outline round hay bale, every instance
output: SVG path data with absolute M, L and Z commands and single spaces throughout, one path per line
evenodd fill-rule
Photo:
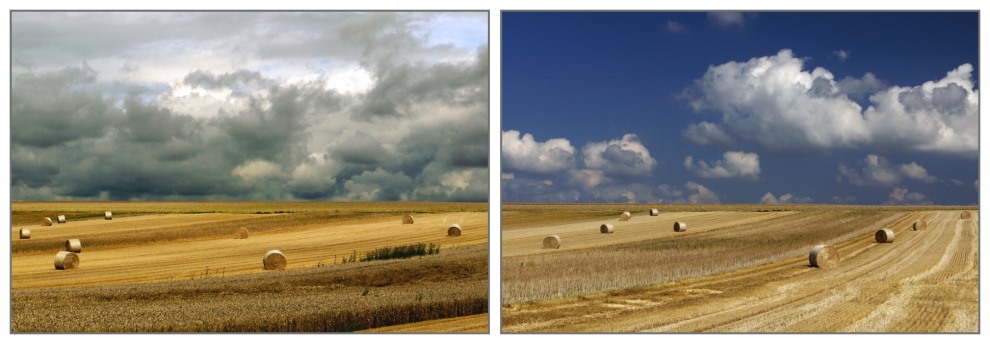
M 57 218 L 58 223 L 62 224 L 66 223 L 66 219 L 65 215 L 58 215 Z
M 448 229 L 448 236 L 460 236 L 461 234 L 461 226 L 458 224 L 452 224 Z
M 606 224 L 602 224 L 600 227 L 600 232 L 603 234 L 607 234 L 614 233 L 614 228 L 613 224 L 607 223 Z
M 620 216 L 619 222 L 620 221 L 629 221 L 631 217 L 631 213 L 627 211 L 624 211 Z
M 73 269 L 77 268 L 79 264 L 79 260 L 78 255 L 72 252 L 65 251 L 61 251 L 56 254 L 55 258 L 54 265 L 57 270 L 64 270 Z
M 895 237 L 894 232 L 890 229 L 885 228 L 878 230 L 875 234 L 875 241 L 878 243 L 892 243 Z
M 49 217 L 46 217 L 42 219 L 42 225 L 45 226 L 52 226 L 53 222 Z
M 915 221 L 912 224 L 912 229 L 916 231 L 920 231 L 925 230 L 927 229 L 927 225 L 926 221 L 920 219 Z
M 809 263 L 812 267 L 825 268 L 831 268 L 837 266 L 840 258 L 837 249 L 830 245 L 821 244 L 813 247 L 809 255 Z
M 658 216 L 659 214 L 659 210 L 654 208 L 655 209 L 650 209 L 650 213 L 649 211 L 650 216 Z
M 113 214 L 112 216 L 112 212 L 108 211 L 104 213 L 105 220 L 112 220 Z
M 414 223 L 414 219 L 412 215 L 404 215 L 402 218 L 402 224 L 412 224 Z
M 249 236 L 249 231 L 245 228 L 241 227 L 243 228 L 238 229 L 235 234 L 234 239 L 247 239 Z
M 675 222 L 673 226 L 673 230 L 676 232 L 683 232 L 687 230 L 687 226 L 686 223 L 682 222 Z
M 561 244 L 561 238 L 557 235 L 551 235 L 546 237 L 543 241 L 543 248 L 546 249 L 559 249 L 559 248 Z
M 285 269 L 286 265 L 286 259 L 282 252 L 278 250 L 269 250 L 265 255 L 263 259 L 263 265 L 265 270 L 281 270 Z
M 81 253 L 82 245 L 81 246 L 81 241 L 78 239 L 70 239 L 65 241 L 64 246 L 64 250 L 67 251 L 75 253 Z
M 963 211 L 960 215 L 960 219 L 970 219 L 971 217 L 971 216 L 970 212 L 967 211 Z
M 22 239 L 30 239 L 31 233 L 30 229 L 24 228 L 23 228 L 19 230 L 19 238 Z

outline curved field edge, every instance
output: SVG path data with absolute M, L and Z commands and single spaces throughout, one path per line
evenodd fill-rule
M 306 268 L 227 277 L 210 277 L 193 280 L 89 287 L 13 290 L 11 297 L 11 330 L 16 333 L 33 332 L 345 332 L 415 322 L 488 313 L 488 264 L 487 245 L 470 245 L 419 258 L 347 264 L 327 267 Z
M 489 333 L 489 313 L 480 314 L 451 318 L 425 321 L 421 322 L 389 326 L 370 329 L 359 331 L 362 332 L 385 333 Z

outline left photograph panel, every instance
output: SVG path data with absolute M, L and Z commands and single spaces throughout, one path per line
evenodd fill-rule
M 414 12 L 269 12 L 247 11 L 173 12 L 11 11 L 10 69 L 11 257 L 11 333 L 254 332 L 310 332 L 489 333 L 489 11 Z

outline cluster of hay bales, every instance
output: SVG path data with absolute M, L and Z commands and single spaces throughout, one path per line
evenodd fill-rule
M 75 253 L 81 253 L 82 248 L 81 241 L 78 239 L 70 239 L 65 241 L 64 246 L 64 250 L 67 251 Z
M 404 215 L 402 218 L 402 224 L 412 224 L 414 223 L 414 219 L 412 215 Z
M 607 224 L 602 224 L 600 227 L 600 232 L 603 234 L 607 234 L 614 233 L 614 226 L 609 223 L 605 223 Z
M 687 230 L 687 224 L 683 222 L 675 222 L 673 226 L 673 230 L 676 232 L 683 232 Z
M 627 211 L 624 211 L 620 216 L 619 221 L 629 221 L 631 217 L 631 213 Z
M 915 221 L 912 224 L 912 229 L 915 231 L 920 231 L 925 230 L 927 229 L 927 225 L 926 221 L 920 219 Z
M 969 211 L 963 211 L 960 215 L 960 219 L 970 219 L 971 217 L 971 215 Z
M 651 216 L 658 216 L 659 214 L 659 210 L 655 208 L 654 209 L 650 209 L 649 214 Z
M 830 245 L 821 244 L 813 247 L 809 254 L 809 263 L 812 267 L 825 268 L 832 268 L 839 264 L 839 255 L 837 249 Z
M 44 217 L 42 220 L 42 225 L 45 226 L 52 226 L 53 222 L 50 217 Z
M 894 232 L 890 229 L 885 228 L 878 230 L 875 234 L 875 243 L 892 243 L 895 237 Z
M 559 248 L 561 244 L 561 238 L 557 235 L 551 235 L 544 238 L 543 243 L 543 248 L 546 249 L 559 249 Z
M 452 224 L 448 229 L 448 236 L 460 236 L 461 234 L 461 226 L 458 224 Z
M 58 215 L 57 218 L 57 222 L 61 224 L 63 224 L 67 222 L 65 215 Z
M 238 229 L 235 234 L 234 239 L 247 239 L 249 236 L 249 232 L 246 228 L 242 227 L 243 228 Z
M 66 251 L 61 251 L 56 254 L 54 265 L 57 270 L 62 270 L 75 269 L 79 264 L 79 259 L 77 254 L 72 252 Z
M 277 250 L 269 250 L 264 256 L 263 261 L 263 265 L 265 270 L 281 270 L 285 269 L 287 261 L 285 257 L 281 251 Z
M 112 220 L 113 217 L 112 212 L 108 211 L 106 211 L 104 215 L 105 220 Z
M 31 233 L 30 229 L 24 228 L 23 228 L 19 230 L 19 238 L 22 239 L 30 239 L 31 235 Z

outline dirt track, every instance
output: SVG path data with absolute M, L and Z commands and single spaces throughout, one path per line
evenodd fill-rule
M 853 239 L 837 245 L 841 258 L 839 266 L 832 269 L 811 268 L 805 255 L 753 268 L 661 285 L 547 301 L 502 306 L 503 332 L 978 332 L 978 216 L 965 220 L 959 220 L 960 211 L 931 211 L 904 217 L 888 226 L 895 229 L 895 242 L 887 244 L 875 244 L 872 236 Z M 909 231 L 911 221 L 922 216 L 928 221 L 928 231 Z
M 442 248 L 488 242 L 487 213 L 467 213 L 418 214 L 414 224 L 402 225 L 400 216 L 386 220 L 363 220 L 330 225 L 311 225 L 289 232 L 251 235 L 248 239 L 217 238 L 207 239 L 194 239 L 161 243 L 145 243 L 105 248 L 87 248 L 84 241 L 79 268 L 72 270 L 55 270 L 53 264 L 55 252 L 39 254 L 14 254 L 12 258 L 11 283 L 13 289 L 49 287 L 67 287 L 175 280 L 207 275 L 232 275 L 264 272 L 261 260 L 267 250 L 280 249 L 288 259 L 287 269 L 339 262 L 356 251 L 360 259 L 362 252 L 382 247 L 419 243 L 436 243 Z M 194 214 L 138 216 L 111 220 L 96 219 L 57 224 L 51 227 L 23 226 L 32 229 L 32 238 L 71 238 L 76 235 L 96 231 L 118 232 L 225 221 L 269 215 Z M 459 223 L 462 227 L 462 236 L 448 238 L 446 224 Z M 21 227 L 11 228 L 14 234 Z

